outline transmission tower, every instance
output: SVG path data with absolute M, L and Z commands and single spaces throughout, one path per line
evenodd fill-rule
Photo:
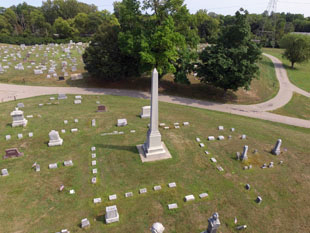
M 277 4 L 278 0 L 269 0 L 268 7 L 267 6 L 267 11 L 269 16 L 273 13 L 271 12 L 275 13 L 277 9 Z
M 266 33 L 269 34 L 269 32 L 272 36 L 272 40 L 271 43 L 272 47 L 275 47 L 275 38 L 276 32 L 277 16 L 276 17 L 277 6 L 278 0 L 269 0 L 269 2 L 267 8 L 268 16 L 272 17 L 273 25 L 273 30 L 271 31 L 264 31 L 265 25 L 263 25 L 262 33 Z

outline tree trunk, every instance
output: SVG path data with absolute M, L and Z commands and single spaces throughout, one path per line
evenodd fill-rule
M 291 62 L 291 67 L 293 70 L 295 62 Z

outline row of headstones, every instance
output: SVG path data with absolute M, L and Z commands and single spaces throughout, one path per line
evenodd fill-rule
M 24 134 L 21 133 L 17 134 L 17 138 L 20 139 L 24 138 L 23 137 L 23 135 Z M 6 140 L 10 140 L 12 138 L 11 135 L 6 135 L 5 138 Z M 33 132 L 29 132 L 28 135 L 29 138 L 33 137 L 34 133 L 33 135 Z
M 97 147 L 93 146 L 91 148 L 92 155 L 91 153 L 92 160 L 91 165 L 92 167 L 97 166 L 96 155 L 96 148 Z M 92 184 L 96 184 L 97 182 L 97 178 L 96 176 L 98 172 L 98 168 L 92 168 L 92 172 L 93 176 L 91 180 Z

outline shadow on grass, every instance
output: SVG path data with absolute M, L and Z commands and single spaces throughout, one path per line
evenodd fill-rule
M 109 149 L 114 150 L 125 151 L 129 151 L 135 153 L 139 152 L 138 151 L 136 147 L 137 146 L 124 146 L 120 145 L 104 144 L 97 144 L 94 146 L 98 148 Z
M 89 88 L 95 88 L 95 90 L 91 89 L 96 92 L 96 87 L 98 92 L 104 92 L 108 94 L 117 95 L 124 95 L 125 89 L 129 94 L 131 91 L 131 96 L 144 99 L 149 98 L 151 85 L 151 79 L 149 76 L 145 76 L 138 78 L 128 78 L 125 80 L 115 81 L 111 81 L 101 80 L 97 78 L 93 78 L 87 73 L 83 73 L 85 78 L 81 80 L 72 81 L 71 79 L 67 79 L 66 82 L 69 86 L 76 87 L 80 87 L 86 90 Z M 164 95 L 169 95 L 179 97 L 189 98 L 194 99 L 207 100 L 220 103 L 233 102 L 237 100 L 237 95 L 233 91 L 229 91 L 225 92 L 223 89 L 219 88 L 209 85 L 201 83 L 194 83 L 190 85 L 181 84 L 175 83 L 170 80 L 161 79 L 159 82 L 159 94 Z M 104 90 L 102 88 L 107 88 Z

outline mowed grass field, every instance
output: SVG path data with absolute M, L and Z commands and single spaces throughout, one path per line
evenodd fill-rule
M 66 86 L 89 87 L 99 87 L 123 89 L 131 89 L 145 91 L 150 91 L 150 76 L 147 74 L 140 78 L 136 78 L 128 77 L 128 79 L 121 82 L 104 82 L 97 79 L 91 78 L 84 68 L 81 53 L 86 45 L 81 46 L 71 45 L 71 58 L 76 58 L 77 72 L 71 72 L 71 67 L 74 63 L 67 56 L 63 49 L 69 45 L 61 45 L 52 47 L 47 51 L 47 46 L 44 44 L 40 50 L 40 46 L 28 46 L 25 50 L 21 50 L 19 46 L 0 44 L 1 60 L 8 55 L 15 54 L 19 51 L 21 51 L 22 58 L 17 58 L 15 62 L 12 56 L 8 57 L 6 62 L 0 62 L 4 66 L 7 62 L 11 62 L 10 69 L 0 75 L 0 82 L 5 83 L 46 86 Z M 173 82 L 173 77 L 168 74 L 160 81 L 160 93 L 198 99 L 209 100 L 219 102 L 243 104 L 251 104 L 263 102 L 268 100 L 275 96 L 279 89 L 279 85 L 275 75 L 273 63 L 267 58 L 262 55 L 262 60 L 257 63 L 260 68 L 260 73 L 258 79 L 254 79 L 249 90 L 245 90 L 241 88 L 236 92 L 229 91 L 225 93 L 222 89 L 216 88 L 209 85 L 201 84 L 199 80 L 193 76 L 188 76 L 192 85 L 187 85 L 177 84 Z M 52 77 L 47 80 L 47 70 L 41 75 L 35 75 L 33 69 L 45 60 L 45 65 L 49 68 L 51 64 L 51 60 L 55 61 L 57 65 L 56 70 L 57 74 L 56 78 Z M 61 61 L 68 61 L 67 71 L 69 75 L 64 81 L 59 81 L 57 77 L 63 75 Z M 80 80 L 72 81 L 69 76 L 74 73 L 84 73 L 84 79 Z M 15 70 L 14 66 L 21 62 L 24 66 L 25 70 Z M 22 61 L 26 56 L 28 52 L 32 52 L 26 62 Z M 47 53 L 47 57 L 44 57 L 44 53 Z M 32 68 L 26 68 L 29 64 Z M 36 65 L 30 63 L 35 61 Z
M 238 218 L 238 225 L 246 224 L 250 233 L 275 232 L 310 232 L 310 210 L 309 201 L 310 183 L 309 154 L 310 146 L 307 142 L 310 130 L 216 112 L 164 103 L 159 104 L 159 120 L 172 128 L 173 123 L 188 121 L 190 126 L 167 130 L 160 129 L 163 139 L 172 155 L 172 159 L 150 163 L 142 164 L 135 145 L 145 142 L 148 120 L 138 117 L 142 106 L 149 105 L 149 101 L 135 98 L 108 96 L 83 96 L 82 105 L 73 105 L 74 96 L 68 96 L 68 100 L 52 101 L 52 105 L 47 105 L 50 96 L 42 96 L 18 101 L 25 104 L 24 115 L 33 115 L 25 128 L 12 128 L 10 113 L 18 102 L 0 103 L 0 146 L 3 156 L 5 149 L 16 147 L 25 154 L 22 158 L 0 159 L 0 169 L 7 168 L 10 175 L 6 177 L 0 177 L 0 232 L 55 232 L 66 228 L 72 232 L 112 233 L 131 232 L 147 233 L 153 223 L 159 221 L 166 227 L 165 233 L 192 233 L 204 231 L 208 224 L 207 219 L 215 212 L 219 212 L 221 224 L 219 232 L 235 232 L 234 217 Z M 120 222 L 109 225 L 104 224 L 105 207 L 116 204 L 119 209 Z M 48 148 L 48 132 L 53 129 L 57 130 L 66 129 L 66 134 L 59 133 L 64 140 L 63 146 Z M 98 173 L 97 184 L 91 184 L 91 145 L 96 147 Z M 243 164 L 235 159 L 236 151 L 241 152 L 244 145 L 249 145 L 248 162 Z M 271 155 L 270 151 L 279 137 L 283 140 L 282 154 L 278 156 Z M 82 230 L 79 225 L 82 218 L 89 218 L 91 225 L 89 230 Z M 127 118 L 129 125 L 121 128 L 115 126 L 117 118 Z M 207 136 L 225 135 L 225 141 L 207 141 Z M 98 100 L 107 107 L 108 111 L 103 113 L 96 113 Z M 102 133 L 116 131 L 124 131 L 123 135 L 100 136 Z M 194 194 L 196 201 L 183 202 L 184 195 Z M 276 163 L 274 168 L 261 169 L 260 165 L 271 162 Z M 69 159 L 73 160 L 74 167 L 63 167 L 62 162 Z M 41 165 L 41 172 L 35 172 L 31 167 L 35 161 Z M 177 203 L 179 208 L 172 211 L 166 206 L 171 203 Z M 194 138 L 199 137 L 206 147 L 201 149 Z M 210 196 L 205 199 L 199 199 L 198 195 L 206 191 Z M 58 168 L 53 170 L 48 169 L 49 163 L 58 163 Z M 117 201 L 107 201 L 110 194 L 117 194 Z M 102 203 L 94 205 L 92 200 L 97 197 L 102 197 Z M 174 190 L 167 187 L 168 182 L 176 182 L 177 186 Z M 125 198 L 124 193 L 131 191 L 135 194 L 132 198 Z M 259 205 L 254 201 L 259 194 L 264 199 Z M 252 170 L 243 170 L 244 164 L 253 164 Z M 148 188 L 147 194 L 138 194 L 139 188 Z M 162 185 L 162 190 L 156 192 L 151 189 L 156 185 Z M 91 127 L 91 119 L 97 119 L 97 127 Z M 224 167 L 224 172 L 218 172 L 216 165 Z M 252 187 L 248 192 L 244 187 L 248 182 Z M 218 125 L 224 125 L 225 131 L 218 131 Z M 17 139 L 17 133 L 23 133 L 24 139 Z M 5 141 L 6 134 L 13 135 L 11 140 Z M 69 195 L 69 189 L 75 189 L 76 195 Z M 217 158 L 217 164 L 211 163 L 210 157 Z M 70 128 L 78 128 L 79 132 L 71 133 Z M 66 187 L 62 192 L 57 191 L 62 184 Z M 248 135 L 246 140 L 239 139 L 242 134 Z M 28 138 L 28 132 L 34 132 L 33 138 Z M 207 150 L 212 154 L 206 155 L 203 150 Z M 69 121 L 68 125 L 63 124 L 64 119 Z M 231 126 L 235 128 L 235 132 L 230 131 Z M 74 123 L 75 118 L 79 119 L 79 123 Z M 258 154 L 253 154 L 254 149 L 258 150 Z M 46 103 L 41 108 L 38 103 Z M 134 128 L 137 133 L 129 133 Z M 232 135 L 232 139 L 227 139 L 228 135 Z M 282 159 L 283 165 L 278 164 Z
M 274 111 L 271 112 L 278 114 L 292 117 L 301 118 L 301 119 L 310 120 L 310 98 L 294 93 L 293 97 L 290 102 L 281 108 Z
M 282 49 L 281 49 L 264 48 L 263 51 L 276 57 L 282 61 L 287 71 L 290 80 L 293 84 L 302 89 L 306 91 L 310 92 L 310 74 L 309 76 L 310 70 L 310 61 L 308 62 L 303 63 L 299 64 L 297 62 L 294 66 L 294 69 L 291 68 L 291 62 L 281 56 L 284 52 L 284 50 Z

